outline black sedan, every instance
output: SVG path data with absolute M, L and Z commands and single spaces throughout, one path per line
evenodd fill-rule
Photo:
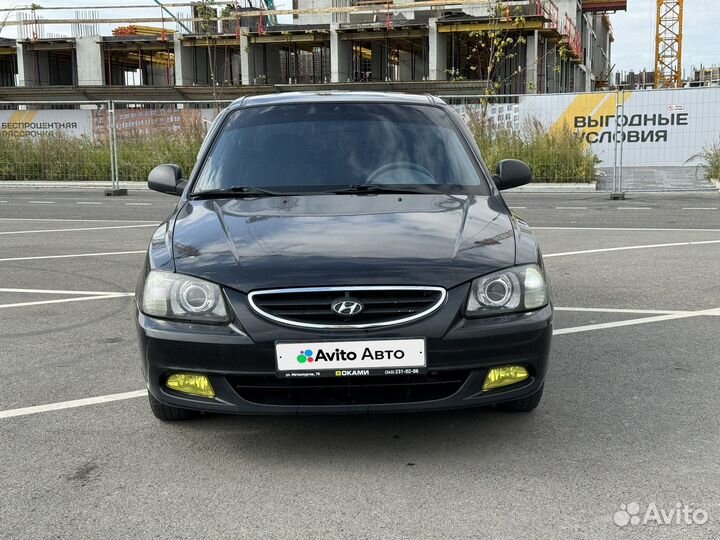
M 471 135 L 456 112 L 436 97 L 395 94 L 359 93 L 296 93 L 241 98 L 216 117 L 187 181 L 177 165 L 159 165 L 149 174 L 149 188 L 181 197 L 175 210 L 154 233 L 137 289 L 137 328 L 152 412 L 163 421 L 188 418 L 203 412 L 264 414 L 331 413 L 426 410 L 493 405 L 510 411 L 532 411 L 541 400 L 552 331 L 552 304 L 539 247 L 529 227 L 509 210 L 498 190 L 530 182 L 531 170 L 520 161 L 504 160 L 492 177 Z

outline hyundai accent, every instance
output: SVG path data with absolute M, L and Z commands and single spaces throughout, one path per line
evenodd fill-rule
M 154 233 L 137 288 L 137 324 L 142 361 L 152 413 L 161 420 L 180 420 L 205 412 L 254 414 L 355 413 L 448 409 L 490 405 L 510 411 L 531 411 L 541 400 L 552 332 L 552 303 L 540 249 L 528 225 L 510 211 L 499 191 L 531 181 L 529 166 L 514 160 L 500 161 L 495 176 L 490 173 L 471 134 L 459 115 L 439 98 L 403 94 L 329 93 L 292 93 L 240 98 L 217 116 L 204 140 L 195 167 L 186 179 L 178 165 L 159 165 L 148 175 L 149 188 L 180 197 L 176 208 Z

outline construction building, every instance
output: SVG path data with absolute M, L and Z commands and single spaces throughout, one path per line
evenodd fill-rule
M 279 24 L 276 17 L 236 3 L 214 8 L 208 18 L 207 5 L 202 6 L 205 19 L 198 22 L 198 9 L 193 7 L 194 21 L 189 26 L 179 23 L 169 30 L 132 24 L 115 29 L 112 36 L 93 35 L 93 26 L 74 25 L 75 35 L 67 37 L 24 31 L 18 40 L 0 39 L 0 87 L 81 87 L 228 88 L 247 86 L 376 83 L 418 83 L 412 87 L 425 92 L 449 83 L 478 92 L 491 85 L 493 93 L 541 93 L 590 91 L 609 87 L 613 36 L 608 12 L 626 9 L 626 0 L 516 0 L 501 3 L 485 0 L 458 4 L 434 2 L 416 8 L 381 0 L 294 0 L 292 22 Z M 505 43 L 500 60 L 492 61 L 483 43 L 497 38 Z
M 692 87 L 715 86 L 720 86 L 720 67 L 715 66 L 711 67 L 705 67 L 701 66 L 700 68 L 693 68 L 691 71 L 691 75 L 687 82 L 688 86 Z

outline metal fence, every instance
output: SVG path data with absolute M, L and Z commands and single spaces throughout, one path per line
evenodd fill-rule
M 81 181 L 98 180 L 109 181 L 113 179 L 111 139 L 96 128 L 109 125 L 110 102 L 90 101 L 79 103 L 60 103 L 52 101 L 14 102 L 0 102 L 0 180 L 33 181 L 37 180 L 56 181 L 76 180 Z
M 564 182 L 597 182 L 597 189 L 605 191 L 644 191 L 711 190 L 716 188 L 710 180 L 720 178 L 720 86 L 686 89 L 622 91 L 566 94 L 479 96 L 442 96 L 460 113 L 474 133 L 489 163 L 508 157 L 523 159 L 531 163 L 537 181 Z
M 145 181 L 150 170 L 159 163 L 174 163 L 180 165 L 185 173 L 189 173 L 195 162 L 198 151 L 209 126 L 217 114 L 231 103 L 231 100 L 210 102 L 186 101 L 112 101 L 112 110 L 114 121 L 114 154 L 116 161 L 117 179 L 125 181 Z
M 597 189 L 613 192 L 639 190 L 658 191 L 715 189 L 709 178 L 720 177 L 720 87 L 677 90 L 534 95 L 472 96 L 441 96 L 461 114 L 475 136 L 490 167 L 505 158 L 523 159 L 532 166 L 536 182 L 597 182 Z M 188 173 L 193 166 L 201 143 L 212 120 L 229 102 L 115 100 L 96 102 L 0 102 L 0 180 L 101 181 L 118 188 L 120 182 L 145 181 L 150 170 L 159 163 L 177 163 Z

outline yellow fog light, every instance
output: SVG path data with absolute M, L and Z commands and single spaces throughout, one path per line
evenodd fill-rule
M 512 365 L 514 366 L 507 366 L 490 369 L 485 379 L 483 386 L 483 391 L 491 390 L 520 382 L 527 379 L 529 376 L 528 370 L 522 366 Z
M 165 384 L 169 388 L 176 391 L 191 395 L 209 398 L 215 398 L 215 393 L 208 377 L 204 375 L 187 373 L 173 373 L 168 378 Z

